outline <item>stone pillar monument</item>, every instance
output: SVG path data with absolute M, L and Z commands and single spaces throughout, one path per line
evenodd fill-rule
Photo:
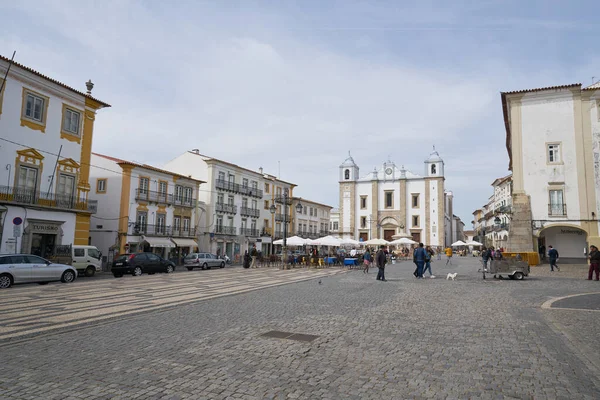
M 525 192 L 519 192 L 512 195 L 512 216 L 509 231 L 508 252 L 531 252 L 535 251 L 533 241 L 532 215 L 531 208 L 530 198 Z

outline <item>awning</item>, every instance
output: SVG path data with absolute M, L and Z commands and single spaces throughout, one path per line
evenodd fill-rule
M 164 238 L 150 237 L 143 236 L 143 241 L 147 242 L 151 247 L 162 248 L 174 248 L 175 244 L 168 238 Z
M 176 247 L 198 247 L 198 243 L 194 240 L 193 239 L 179 238 L 174 238 L 170 239 L 178 246 Z

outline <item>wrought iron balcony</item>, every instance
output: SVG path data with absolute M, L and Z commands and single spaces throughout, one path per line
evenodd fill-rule
M 136 194 L 135 199 L 138 200 L 153 202 L 164 204 L 173 204 L 173 195 L 161 192 L 151 191 L 144 189 L 136 188 Z
M 130 226 L 129 230 L 129 234 L 136 235 L 160 236 L 167 237 L 196 237 L 196 228 L 189 228 L 185 229 L 181 226 L 177 227 L 168 226 L 164 225 L 155 225 L 134 223 Z
M 505 223 L 503 223 L 498 226 L 494 226 L 494 231 L 498 232 L 499 231 L 505 230 L 509 230 L 509 224 Z
M 240 235 L 251 237 L 258 237 L 259 235 L 259 231 L 258 229 L 244 228 L 240 228 Z
M 236 228 L 232 226 L 225 226 L 217 225 L 215 228 L 215 234 L 228 235 L 236 235 Z
M 233 182 L 229 182 L 221 179 L 216 179 L 215 183 L 215 187 L 222 190 L 229 191 L 234 193 L 238 193 L 252 197 L 263 198 L 263 191 L 260 189 L 241 185 Z
M 274 238 L 282 238 L 283 236 L 283 231 L 279 230 L 276 230 L 274 233 Z M 290 236 L 288 231 L 288 237 Z
M 551 216 L 566 216 L 567 214 L 567 209 L 566 204 L 549 204 L 548 207 L 548 215 Z
M 319 233 L 320 236 L 322 237 L 330 235 L 330 231 L 328 230 L 321 230 Z
M 237 212 L 237 206 L 229 204 L 216 202 L 218 203 L 215 203 L 215 207 L 217 212 L 221 212 L 225 213 L 236 214 Z
M 258 209 L 245 207 L 241 207 L 240 210 L 240 214 L 244 216 L 248 216 L 258 218 L 260 215 L 260 210 Z
M 286 221 L 289 223 L 291 219 L 292 218 L 288 215 L 286 215 L 278 213 L 276 214 L 275 215 L 275 220 L 278 221 L 282 221 L 280 222 Z
M 286 201 L 286 196 L 282 195 L 276 195 L 274 199 L 275 202 L 280 204 L 284 204 Z M 288 205 L 292 205 L 292 202 L 293 200 L 291 196 L 287 196 L 287 203 Z
M 97 213 L 98 202 L 95 200 L 82 200 L 74 196 L 35 191 L 30 189 L 17 187 L 4 186 L 0 186 L 0 200 L 4 202 L 22 206 L 26 206 L 47 208 L 71 211 Z
M 310 239 L 316 239 L 320 237 L 321 237 L 318 232 L 308 232 L 307 237 Z

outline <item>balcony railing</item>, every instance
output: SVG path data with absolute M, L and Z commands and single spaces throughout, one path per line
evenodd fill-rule
M 286 215 L 278 213 L 276 214 L 275 215 L 275 220 L 278 221 L 285 221 L 289 222 L 291 219 L 292 218 L 288 215 Z
M 499 231 L 505 230 L 509 230 L 509 224 L 505 223 L 503 223 L 498 226 L 495 225 L 494 227 L 494 231 L 498 232 Z
M 260 215 L 260 210 L 258 209 L 245 207 L 241 207 L 240 210 L 240 214 L 244 216 L 248 216 L 258 218 Z
M 217 225 L 215 228 L 215 234 L 228 235 L 236 235 L 236 228 L 232 226 L 223 226 Z
M 221 179 L 216 179 L 215 184 L 216 188 L 219 189 L 250 196 L 251 197 L 263 198 L 263 191 L 260 189 L 241 185 L 233 182 L 229 182 Z
M 276 230 L 274 233 L 274 238 L 282 238 L 283 236 L 283 231 L 279 230 Z M 291 236 L 288 231 L 288 237 Z
M 251 237 L 258 237 L 260 232 L 259 231 L 258 229 L 244 228 L 240 228 L 240 235 Z
M 93 213 L 97 213 L 98 202 L 95 200 L 89 200 L 85 201 L 73 196 L 51 193 L 35 191 L 30 189 L 24 188 L 5 186 L 0 186 L 0 200 L 18 205 L 25 205 L 64 210 L 86 212 Z
M 152 225 L 146 224 L 146 225 L 135 223 L 129 228 L 129 233 L 135 235 L 161 236 L 166 237 L 196 237 L 196 228 L 191 228 L 175 227 L 163 225 Z
M 151 191 L 144 189 L 137 188 L 136 191 L 136 200 L 155 202 L 161 204 L 172 204 L 180 206 L 195 207 L 197 202 L 195 199 L 181 195 L 177 195 L 169 194 L 162 192 Z
M 271 236 L 272 232 L 273 232 L 272 228 L 268 227 L 265 227 L 261 229 L 260 236 Z
M 330 231 L 328 230 L 321 230 L 319 233 L 320 237 L 322 237 L 330 235 Z
M 275 202 L 280 204 L 284 204 L 286 196 L 282 195 L 276 195 L 274 199 Z M 292 205 L 292 197 L 288 196 L 287 197 L 287 203 L 288 205 Z
M 567 215 L 567 211 L 566 204 L 549 204 L 548 207 L 548 215 L 551 216 L 565 216 Z
M 229 204 L 216 202 L 216 211 L 218 212 L 222 212 L 226 213 L 235 214 L 237 213 L 237 206 Z

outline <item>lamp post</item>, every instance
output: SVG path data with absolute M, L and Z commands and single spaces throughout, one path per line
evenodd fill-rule
M 288 227 L 287 229 L 288 223 L 288 211 L 287 213 L 288 205 L 288 200 L 293 200 L 289 196 L 289 189 L 285 188 L 283 194 L 282 198 L 284 206 L 284 218 L 283 216 L 284 222 L 283 238 L 282 255 L 282 260 L 286 266 L 287 264 L 287 239 Z M 271 214 L 275 214 L 277 210 L 276 206 L 273 203 L 270 208 Z M 297 213 L 301 213 L 303 207 L 300 202 L 296 206 Z

